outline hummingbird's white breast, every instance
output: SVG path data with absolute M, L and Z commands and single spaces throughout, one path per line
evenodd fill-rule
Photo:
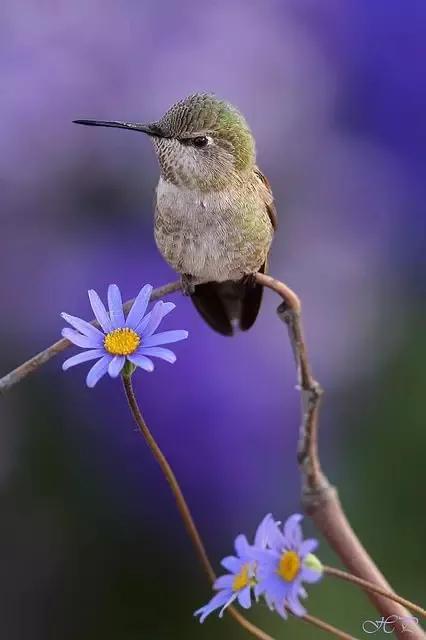
M 218 191 L 205 192 L 177 185 L 160 178 L 156 192 L 155 237 L 158 248 L 168 263 L 179 273 L 191 275 L 201 281 L 213 281 L 238 280 L 247 274 L 257 271 L 265 261 L 272 238 L 272 228 L 258 184 L 252 189 L 249 184 Z

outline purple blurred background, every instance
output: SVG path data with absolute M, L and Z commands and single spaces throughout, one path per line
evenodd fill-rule
M 71 120 L 82 117 L 142 121 L 158 118 L 172 103 L 194 91 L 212 91 L 236 104 L 246 115 L 257 140 L 258 162 L 272 183 L 280 220 L 270 262 L 271 273 L 293 286 L 303 299 L 305 326 L 315 373 L 327 391 L 322 417 L 321 448 L 330 478 L 338 484 L 352 522 L 399 591 L 419 601 L 425 595 L 423 547 L 426 532 L 422 449 L 425 445 L 423 392 L 425 343 L 423 316 L 426 105 L 426 4 L 413 1 L 262 0 L 203 3 L 165 0 L 45 2 L 3 0 L 0 12 L 0 120 L 1 254 L 1 374 L 59 337 L 61 311 L 90 317 L 86 291 L 93 287 L 105 296 L 107 284 L 115 281 L 130 298 L 147 282 L 157 286 L 176 278 L 156 250 L 152 228 L 152 197 L 159 171 L 147 138 L 122 131 L 76 127 Z M 244 637 L 229 621 L 197 627 L 190 614 L 210 596 L 161 476 L 131 422 L 119 383 L 105 379 L 92 392 L 84 386 L 84 367 L 61 373 L 62 355 L 0 401 L 0 495 L 3 525 L 0 531 L 0 636 L 9 640 L 59 638 L 183 638 Z M 219 337 L 203 324 L 187 299 L 173 296 L 178 308 L 167 318 L 167 328 L 189 328 L 191 339 L 176 346 L 178 362 L 172 367 L 160 361 L 154 374 L 139 373 L 135 384 L 145 416 L 177 471 L 216 566 L 239 531 L 252 532 L 259 519 L 270 510 L 280 519 L 299 507 L 299 483 L 295 458 L 299 409 L 294 368 L 285 332 L 275 314 L 277 300 L 267 291 L 260 318 L 253 330 L 232 340 Z M 327 583 L 312 590 L 311 610 L 359 636 L 361 620 L 375 615 L 365 598 L 350 588 Z M 284 633 L 282 623 L 260 609 L 256 618 L 274 633 Z M 290 620 L 292 637 L 311 638 L 312 631 Z M 323 545 L 325 560 L 337 562 Z

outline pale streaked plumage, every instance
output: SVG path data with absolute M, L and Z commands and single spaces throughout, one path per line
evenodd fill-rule
M 276 223 L 276 215 L 269 183 L 256 166 L 255 142 L 246 120 L 236 108 L 212 95 L 199 93 L 188 97 L 172 106 L 159 121 L 149 124 L 135 124 L 118 121 L 97 121 L 81 120 L 77 123 L 124 128 L 144 132 L 151 137 L 160 165 L 161 177 L 156 191 L 155 238 L 158 248 L 165 259 L 183 278 L 183 283 L 192 296 L 193 302 L 206 321 L 218 331 L 226 335 L 232 335 L 235 320 L 244 331 L 252 325 L 257 315 L 261 300 L 262 288 L 245 277 L 264 270 Z
M 161 178 L 157 190 L 157 203 L 155 217 L 155 239 L 161 253 L 168 263 L 179 273 L 190 274 L 198 281 L 212 281 L 239 280 L 245 275 L 258 271 L 265 262 L 272 238 L 273 231 L 266 205 L 272 205 L 272 196 L 256 172 L 251 171 L 248 180 L 236 186 L 231 184 L 224 190 L 204 192 L 174 185 Z
M 152 138 L 158 156 L 162 175 L 156 193 L 155 238 L 160 251 L 165 259 L 178 273 L 189 274 L 197 281 L 214 281 L 239 280 L 245 275 L 258 271 L 265 262 L 272 239 L 273 227 L 269 213 L 272 207 L 272 195 L 255 164 L 255 143 L 249 128 L 243 116 L 233 106 L 208 94 L 197 94 L 175 104 L 156 125 L 171 137 Z M 209 142 L 203 149 L 181 142 L 198 136 L 206 136 Z

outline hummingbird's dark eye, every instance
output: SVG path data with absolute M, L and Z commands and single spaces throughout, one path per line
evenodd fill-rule
M 209 142 L 209 139 L 205 136 L 198 136 L 194 138 L 193 137 L 192 143 L 195 147 L 200 148 L 207 146 Z
M 179 138 L 180 143 L 186 146 L 193 146 L 198 148 L 202 148 L 208 146 L 209 144 L 213 144 L 213 139 L 209 136 L 196 136 L 194 137 L 187 137 Z

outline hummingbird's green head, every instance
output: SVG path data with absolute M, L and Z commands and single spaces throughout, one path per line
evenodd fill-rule
M 174 104 L 156 124 L 163 133 L 165 137 L 154 137 L 153 141 L 155 146 L 164 178 L 169 181 L 195 188 L 210 189 L 219 188 L 245 174 L 255 164 L 255 146 L 253 137 L 247 123 L 241 113 L 230 104 L 210 94 L 194 94 Z
M 207 93 L 196 93 L 176 103 L 156 122 L 148 124 L 137 124 L 115 121 L 80 120 L 75 122 L 85 124 L 125 128 L 144 132 L 151 137 L 158 157 L 162 176 L 167 181 L 193 189 L 198 189 L 206 191 L 225 188 L 236 181 L 244 180 L 245 174 L 255 165 L 255 143 L 247 122 L 239 111 L 227 102 Z

